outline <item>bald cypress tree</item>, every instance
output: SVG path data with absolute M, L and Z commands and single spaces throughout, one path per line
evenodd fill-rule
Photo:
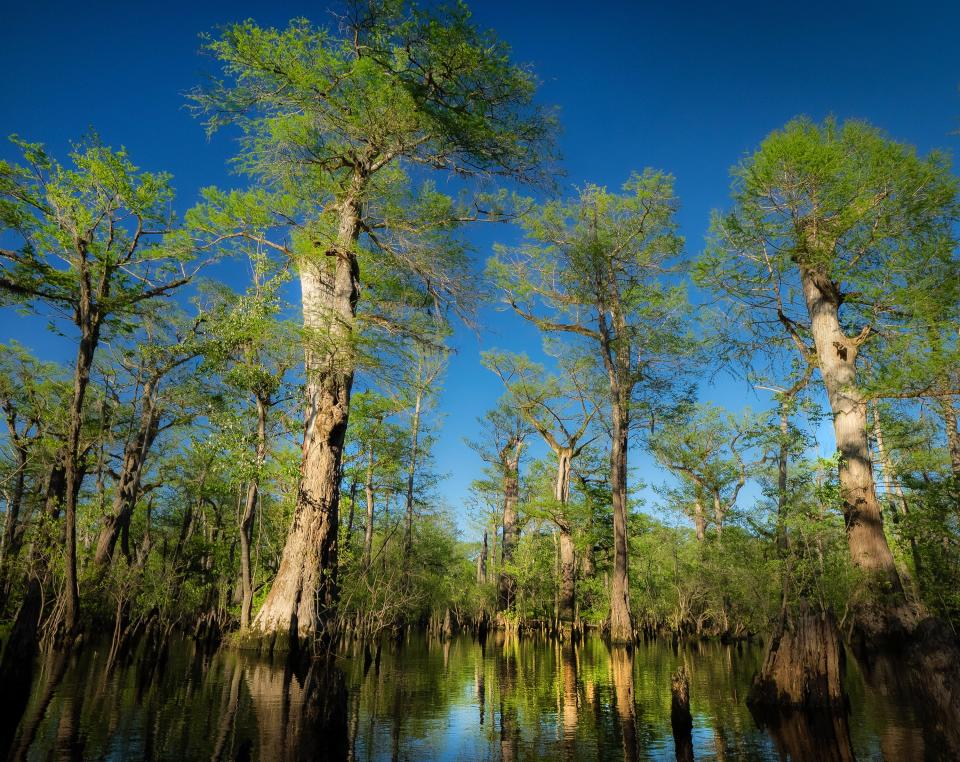
M 236 162 L 265 189 L 257 194 L 210 196 L 209 224 L 267 242 L 266 229 L 285 228 L 268 245 L 294 261 L 299 272 L 306 343 L 306 389 L 301 477 L 296 508 L 278 574 L 253 624 L 258 640 L 277 642 L 277 635 L 308 637 L 326 629 L 337 602 L 337 539 L 340 468 L 354 375 L 370 328 L 409 332 L 410 314 L 424 313 L 471 294 L 462 248 L 453 235 L 458 222 L 489 214 L 492 208 L 475 203 L 461 204 L 421 180 L 425 169 L 469 177 L 503 176 L 523 180 L 539 177 L 550 143 L 553 120 L 533 103 L 535 83 L 529 71 L 512 63 L 505 44 L 475 26 L 463 4 L 431 12 L 398 2 L 351 3 L 335 28 L 318 27 L 301 18 L 284 29 L 263 28 L 250 21 L 229 27 L 207 47 L 223 68 L 223 78 L 194 93 L 194 102 L 212 130 L 234 123 L 243 130 L 243 148 Z M 386 310 L 374 305 L 380 297 L 396 307 L 398 290 L 404 307 Z

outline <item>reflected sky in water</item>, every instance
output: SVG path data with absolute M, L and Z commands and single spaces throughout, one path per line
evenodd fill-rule
M 57 670 L 43 663 L 17 738 L 28 759 L 225 759 L 482 760 L 583 759 L 672 760 L 676 758 L 670 719 L 670 674 L 683 663 L 691 675 L 692 745 L 696 760 L 761 760 L 785 758 L 917 760 L 936 757 L 936 750 L 928 748 L 907 704 L 899 705 L 867 686 L 851 660 L 848 676 L 851 715 L 817 722 L 795 717 L 779 721 L 775 727 L 759 727 L 744 703 L 746 691 L 763 655 L 759 647 L 708 642 L 674 646 L 668 640 L 639 645 L 631 652 L 609 648 L 597 637 L 573 647 L 538 638 L 519 639 L 494 632 L 483 645 L 466 635 L 444 642 L 414 634 L 401 644 L 384 642 L 379 661 L 366 665 L 361 644 L 347 644 L 338 658 L 336 678 L 347 688 L 343 694 L 324 686 L 324 711 L 304 714 L 309 683 L 278 664 L 227 649 L 206 655 L 188 641 L 173 641 L 159 665 L 135 660 L 106 673 L 106 649 L 90 648 L 73 660 L 56 686 L 47 681 Z M 335 718 L 320 728 L 316 716 Z

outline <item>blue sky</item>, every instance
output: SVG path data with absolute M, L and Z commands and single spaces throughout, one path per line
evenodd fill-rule
M 941 147 L 956 153 L 960 123 L 960 2 L 655 3 L 647 2 L 487 2 L 472 3 L 477 23 L 493 28 L 512 45 L 517 60 L 532 64 L 542 81 L 541 101 L 558 106 L 563 129 L 561 145 L 567 188 L 589 182 L 619 187 L 631 171 L 651 166 L 673 173 L 682 206 L 679 218 L 691 257 L 701 249 L 710 211 L 727 203 L 730 166 L 754 148 L 767 133 L 797 114 L 865 118 L 924 151 Z M 141 168 L 172 171 L 182 209 L 195 202 L 199 186 L 238 184 L 225 168 L 235 146 L 227 135 L 207 141 L 200 125 L 185 111 L 182 93 L 212 70 L 212 62 L 198 54 L 198 33 L 245 17 L 280 26 L 295 15 L 325 21 L 326 3 L 177 2 L 0 2 L 0 99 L 3 131 L 46 143 L 57 156 L 92 125 L 109 145 L 125 145 Z M 458 353 L 451 362 L 441 406 L 445 421 L 437 452 L 439 469 L 449 475 L 441 491 L 458 508 L 481 465 L 462 440 L 476 433 L 475 419 L 500 395 L 499 381 L 479 365 L 479 348 L 537 349 L 537 334 L 513 317 L 491 309 L 483 311 L 481 337 L 458 330 Z M 4 310 L 0 342 L 16 338 L 47 359 L 65 359 L 64 346 L 46 334 L 43 319 L 24 319 Z M 724 380 L 703 395 L 735 409 L 765 404 L 746 387 Z M 492 239 L 510 239 L 511 232 L 486 229 L 473 233 L 479 263 L 487 257 Z M 645 480 L 662 480 L 639 458 Z

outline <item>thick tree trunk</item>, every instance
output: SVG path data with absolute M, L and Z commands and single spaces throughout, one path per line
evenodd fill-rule
M 259 493 L 260 472 L 266 459 L 267 441 L 266 437 L 267 401 L 260 394 L 256 394 L 257 424 L 256 469 L 248 487 L 245 501 L 239 524 L 239 536 L 241 563 L 241 601 L 240 624 L 241 630 L 250 626 L 253 598 L 253 589 L 252 556 L 251 551 L 253 527 Z
M 696 499 L 694 503 L 694 519 L 696 538 L 698 542 L 702 542 L 705 538 L 706 522 L 702 503 L 700 499 Z
M 575 612 L 576 584 L 575 579 L 576 567 L 574 542 L 569 525 L 563 524 L 559 529 L 559 618 L 567 636 L 574 622 Z
M 308 332 L 305 359 L 307 382 L 301 475 L 294 515 L 275 580 L 253 624 L 253 629 L 272 639 L 272 648 L 284 645 L 279 639 L 287 633 L 290 647 L 296 649 L 299 639 L 331 633 L 337 599 L 337 547 L 339 490 L 342 457 L 354 372 L 353 328 L 359 291 L 359 270 L 353 247 L 360 230 L 361 177 L 355 177 L 348 198 L 341 203 L 337 247 L 326 254 L 334 259 L 333 268 L 317 261 L 306 261 L 300 266 L 304 323 Z
M 815 709 L 842 709 L 846 700 L 843 688 L 844 658 L 843 647 L 834 617 L 828 612 L 808 612 L 804 608 L 797 617 L 782 616 L 780 623 L 770 642 L 760 674 L 754 680 L 748 699 L 751 706 Z
M 611 581 L 610 616 L 610 638 L 612 643 L 628 643 L 633 641 L 633 631 L 629 597 L 627 519 L 627 469 L 628 423 L 626 403 L 621 394 L 617 394 L 613 409 L 613 438 L 610 456 L 614 540 L 613 545 L 614 554 Z
M 856 363 L 859 346 L 856 340 L 850 340 L 842 331 L 839 320 L 840 296 L 834 285 L 821 274 L 802 266 L 802 284 L 811 324 L 818 362 L 833 415 L 836 444 L 841 457 L 839 468 L 840 490 L 843 504 L 849 549 L 854 564 L 873 577 L 872 581 L 902 599 L 903 587 L 883 530 L 881 507 L 876 494 L 869 448 L 866 402 L 858 386 Z
M 155 383 L 152 379 L 144 385 L 141 414 L 137 432 L 125 448 L 123 462 L 114 497 L 112 513 L 104 517 L 97 544 L 94 560 L 95 565 L 102 568 L 108 565 L 113 555 L 117 540 L 128 525 L 140 495 L 142 471 L 147 456 L 158 433 L 159 415 L 154 404 Z
M 576 567 L 575 550 L 571 526 L 565 515 L 555 522 L 559 530 L 559 566 L 558 617 L 563 628 L 565 637 L 570 635 L 575 618 L 576 584 Z M 569 445 L 563 446 L 558 445 L 553 448 L 558 460 L 554 497 L 560 506 L 561 513 L 565 514 L 566 506 L 569 499 L 569 489 L 572 460 L 574 456 L 574 447 Z
M 519 497 L 519 462 L 522 442 L 518 439 L 513 446 L 505 449 L 502 457 L 504 506 L 503 516 L 502 561 L 498 589 L 498 611 L 509 611 L 514 605 L 516 582 L 512 574 L 507 568 L 512 562 L 514 551 L 519 539 L 519 532 L 517 508 Z

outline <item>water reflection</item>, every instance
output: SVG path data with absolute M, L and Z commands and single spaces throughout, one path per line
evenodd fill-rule
M 936 750 L 923 746 L 923 736 L 909 706 L 868 687 L 853 666 L 848 677 L 852 712 L 849 717 L 790 715 L 754 720 L 742 700 L 762 655 L 758 648 L 705 643 L 672 645 L 665 641 L 612 649 L 593 637 L 575 645 L 492 632 L 483 643 L 464 635 L 443 641 L 411 635 L 403 642 L 386 641 L 366 659 L 363 644 L 346 643 L 335 664 L 320 662 L 302 672 L 229 650 L 208 654 L 186 641 L 171 641 L 163 660 L 134 658 L 107 670 L 107 649 L 90 648 L 68 662 L 41 662 L 26 713 L 18 728 L 13 757 L 36 759 L 315 759 L 384 760 L 464 759 L 468 760 L 607 759 L 708 760 L 823 759 L 827 760 L 935 758 Z M 682 663 L 689 673 L 693 727 L 688 748 L 676 748 L 671 723 L 670 677 Z

